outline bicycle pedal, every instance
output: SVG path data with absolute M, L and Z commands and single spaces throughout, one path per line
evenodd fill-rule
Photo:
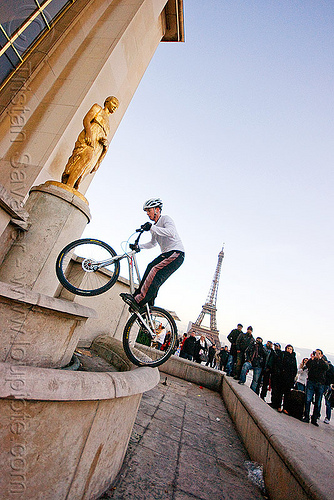
M 139 310 L 139 306 L 136 302 L 134 298 L 130 294 L 126 293 L 121 293 L 120 296 L 124 302 L 128 305 L 129 305 L 129 311 L 132 312 L 138 312 Z

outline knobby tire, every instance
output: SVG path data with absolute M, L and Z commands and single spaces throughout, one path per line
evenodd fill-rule
M 125 326 L 123 333 L 123 348 L 128 358 L 137 366 L 145 366 L 156 367 L 168 360 L 171 355 L 175 352 L 177 341 L 177 329 L 176 324 L 172 316 L 162 308 L 151 306 L 150 312 L 156 328 L 161 324 L 166 328 L 166 332 L 170 331 L 171 335 L 170 344 L 165 352 L 152 347 L 152 340 L 148 331 L 141 323 L 138 317 L 135 313 L 131 316 Z M 143 317 L 149 323 L 146 307 L 139 312 Z
M 103 293 L 110 289 L 117 281 L 120 271 L 120 265 L 119 260 L 104 268 L 95 271 L 87 272 L 83 267 L 84 261 L 91 261 L 93 266 L 95 260 L 104 260 L 117 255 L 114 249 L 102 241 L 90 238 L 86 238 L 73 241 L 65 247 L 60 253 L 56 262 L 56 273 L 59 281 L 67 290 L 74 294 L 84 296 L 95 296 Z

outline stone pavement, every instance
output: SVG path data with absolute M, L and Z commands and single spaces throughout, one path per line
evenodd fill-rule
M 264 499 L 259 487 L 247 477 L 246 463 L 249 458 L 240 440 L 219 394 L 181 379 L 168 376 L 161 374 L 161 380 L 158 386 L 148 392 L 144 393 L 122 468 L 116 480 L 99 499 L 132 500 L 259 500 Z

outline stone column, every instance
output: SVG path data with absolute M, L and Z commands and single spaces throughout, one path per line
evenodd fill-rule
M 0 269 L 0 280 L 15 286 L 21 286 L 27 289 L 50 296 L 55 296 L 59 285 L 55 270 L 56 259 L 61 249 L 71 241 L 79 238 L 91 217 L 87 201 L 81 193 L 56 181 L 48 181 L 43 184 L 32 188 L 25 207 L 29 214 L 29 222 L 30 226 L 27 232 L 23 232 L 20 237 L 13 245 L 7 255 Z

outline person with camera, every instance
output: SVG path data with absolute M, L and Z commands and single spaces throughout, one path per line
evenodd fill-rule
M 313 413 L 311 419 L 312 424 L 318 427 L 319 425 L 316 421 L 320 418 L 320 413 L 322 397 L 325 391 L 326 377 L 326 373 L 329 369 L 329 365 L 325 360 L 322 349 L 316 349 L 311 355 L 309 360 L 307 361 L 306 366 L 308 370 L 308 378 L 306 386 L 306 398 L 303 422 L 308 423 L 310 419 L 310 406 L 314 396 L 315 398 Z

